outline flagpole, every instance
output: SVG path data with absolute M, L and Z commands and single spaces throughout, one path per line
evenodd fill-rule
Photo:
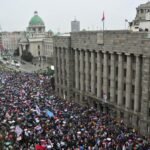
M 104 19 L 103 21 L 103 33 L 104 31 Z
M 104 30 L 105 24 L 103 19 L 103 21 L 103 45 L 104 43 Z
M 103 45 L 104 43 L 104 33 L 105 25 L 105 21 L 104 23 L 105 19 L 104 12 L 103 13 L 102 19 L 103 23 Z

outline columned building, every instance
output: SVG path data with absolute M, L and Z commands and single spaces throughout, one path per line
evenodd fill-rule
M 0 54 L 3 50 L 3 46 L 2 41 L 2 33 L 0 31 Z
M 136 15 L 135 19 L 131 22 L 129 23 L 130 25 L 130 29 L 133 31 L 150 31 L 150 2 L 148 1 L 147 3 L 139 5 L 136 9 Z
M 21 32 L 14 31 L 16 32 L 2 32 L 2 43 L 5 50 L 9 50 L 11 53 L 15 53 L 14 52 L 18 47 L 19 49 L 19 42 L 22 37 L 23 39 L 23 32 L 19 31 Z
M 139 130 L 142 133 L 146 135 L 150 134 L 150 63 L 150 41 L 148 33 L 146 32 L 118 31 L 103 31 L 105 32 L 98 31 L 88 32 L 75 32 L 68 36 L 58 36 L 54 37 L 54 47 L 55 69 L 55 91 L 58 96 L 65 99 L 73 101 L 82 105 L 86 105 L 94 108 L 101 111 L 106 112 L 110 112 L 112 115 L 124 120 L 124 122 Z
M 37 10 L 36 12 L 35 10 L 34 15 L 29 22 L 26 33 L 25 31 L 24 33 L 24 37 L 20 40 L 19 44 L 19 48 L 20 56 L 22 56 L 23 51 L 30 51 L 34 58 L 40 59 L 45 58 L 45 59 L 54 57 L 53 56 L 53 42 L 52 37 L 53 35 L 51 31 L 50 32 L 46 32 L 45 29 L 45 25 L 41 17 L 39 16 Z

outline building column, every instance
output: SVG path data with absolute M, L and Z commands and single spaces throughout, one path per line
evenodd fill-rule
M 123 55 L 120 53 L 118 53 L 118 96 L 117 103 L 120 107 L 123 103 L 123 83 L 124 85 L 123 78 L 124 71 L 123 62 Z
M 110 68 L 111 66 L 110 71 L 110 102 L 114 103 L 115 101 L 115 91 L 116 93 L 115 86 L 115 82 L 116 84 L 115 77 L 115 54 L 113 53 L 111 53 Z
M 58 56 L 57 58 L 58 55 L 57 56 L 58 51 L 58 49 L 56 47 L 54 50 L 54 61 L 55 71 L 55 75 L 54 73 L 55 77 L 55 91 L 57 95 L 58 93 L 57 89 L 58 79 L 57 81 L 58 77 L 58 71 L 57 73 L 58 69 L 58 61 L 57 63 L 58 59 Z
M 95 54 L 93 50 L 91 53 L 91 93 L 94 94 L 95 94 Z
M 64 59 L 64 49 L 62 49 L 61 52 L 62 64 L 62 75 L 63 83 L 62 83 L 65 88 L 65 77 L 64 72 L 65 72 Z
M 81 90 L 80 97 L 80 103 L 84 102 L 83 101 L 83 97 L 84 85 L 84 56 L 83 55 L 84 51 L 82 49 L 80 52 L 80 92 Z
M 80 52 L 80 91 L 82 92 L 84 89 L 84 63 L 83 65 L 84 62 L 83 57 L 83 53 L 84 53 L 82 49 Z
M 64 55 L 65 49 L 63 47 L 61 51 L 62 65 L 62 78 L 63 84 L 62 82 L 63 88 L 63 97 L 65 100 L 66 95 L 65 97 L 65 62 L 64 61 L 65 57 L 65 53 Z
M 136 62 L 135 73 L 135 83 L 134 98 L 134 110 L 135 112 L 139 112 L 140 100 L 139 102 L 140 98 L 140 58 L 137 54 L 136 58 Z
M 150 58 L 146 56 L 143 56 L 142 73 L 142 91 L 141 106 L 141 119 L 140 123 L 141 133 L 145 135 L 147 135 L 148 134 L 147 129 L 148 112 L 149 100 L 149 90 L 150 74 Z
M 132 82 L 132 75 L 131 70 L 132 72 L 131 68 L 132 70 L 131 65 L 131 58 L 130 54 L 127 54 L 127 58 L 126 71 L 126 108 L 129 109 L 131 108 L 131 96 Z
M 78 91 L 79 89 L 79 55 L 78 52 L 79 54 L 78 50 L 75 50 L 75 87 Z
M 103 99 L 105 95 L 106 98 L 104 99 L 107 100 L 108 88 L 108 57 L 106 52 L 104 52 L 103 66 Z
M 66 50 L 66 71 L 67 85 L 67 100 L 70 100 L 70 49 L 68 48 L 64 49 Z
M 89 52 L 90 51 L 86 50 L 85 55 L 85 79 L 86 85 L 85 89 L 86 87 L 86 92 L 89 92 L 89 73 L 90 75 L 89 68 Z
M 20 43 L 19 48 L 19 55 L 21 58 L 22 54 L 22 45 Z M 55 47 L 55 49 L 56 49 L 56 48 Z M 1 51 L 1 53 L 2 53 L 2 52 Z M 56 55 L 56 54 L 55 53 L 55 55 Z
M 60 61 L 61 57 L 60 58 L 61 48 L 59 48 L 58 51 L 57 55 L 58 53 L 58 77 L 59 91 L 59 95 L 61 98 L 61 86 L 60 88 L 61 82 L 61 65 Z
M 101 98 L 102 84 L 102 62 L 101 53 L 99 52 L 97 52 L 97 97 L 100 98 Z

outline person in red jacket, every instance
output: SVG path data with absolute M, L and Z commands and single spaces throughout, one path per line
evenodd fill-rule
M 47 148 L 40 145 L 36 145 L 35 148 L 37 150 L 47 150 L 45 149 Z

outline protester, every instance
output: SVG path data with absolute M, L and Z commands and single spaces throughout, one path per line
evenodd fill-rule
M 21 149 L 30 150 L 34 149 L 39 150 L 76 150 L 74 149 L 84 150 L 150 150 L 150 144 L 148 140 L 143 136 L 138 135 L 136 131 L 131 128 L 129 128 L 122 122 L 117 121 L 108 114 L 104 113 L 100 113 L 93 108 L 82 107 L 77 104 L 63 100 L 53 95 L 53 92 L 51 86 L 50 77 L 37 74 L 16 72 L 4 71 L 0 73 L 0 143 L 1 149 L 23 150 Z

